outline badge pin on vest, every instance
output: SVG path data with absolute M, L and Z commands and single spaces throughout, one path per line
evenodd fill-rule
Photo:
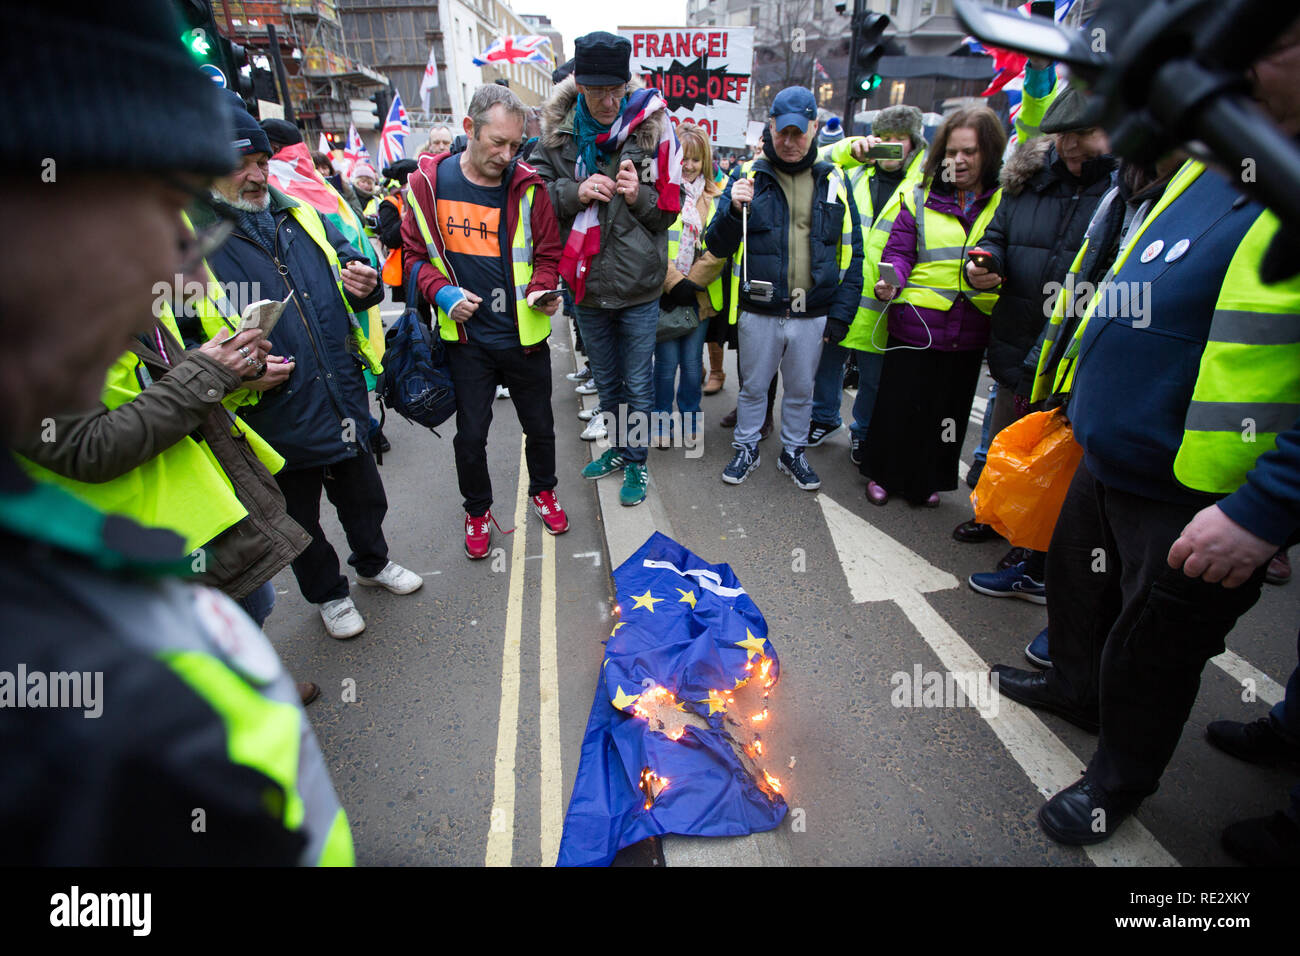
M 1185 238 L 1180 240 L 1172 246 L 1166 254 L 1164 260 L 1167 263 L 1171 263 L 1182 257 L 1189 248 L 1191 243 L 1189 239 Z
M 267 638 L 235 602 L 219 591 L 204 587 L 194 589 L 194 606 L 196 614 L 206 634 L 225 657 L 232 667 L 252 683 L 262 686 L 270 684 L 281 672 L 280 660 Z
M 1145 248 L 1141 254 L 1140 261 L 1145 264 L 1151 262 L 1160 254 L 1164 247 L 1164 240 L 1156 239 Z

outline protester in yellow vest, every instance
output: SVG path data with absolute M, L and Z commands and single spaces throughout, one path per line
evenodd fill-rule
M 875 284 L 875 299 L 889 303 L 886 355 L 871 428 L 862 456 L 861 473 L 868 478 L 867 495 L 872 504 L 885 505 L 891 493 L 901 495 L 912 505 L 938 506 L 939 492 L 957 488 L 957 468 L 989 331 L 989 317 L 998 296 L 991 286 L 973 286 L 962 270 L 968 251 L 976 248 L 1002 197 L 997 185 L 1005 139 L 1001 123 L 992 111 L 981 107 L 953 112 L 939 128 L 926 158 L 923 181 L 904 194 L 881 260 L 894 268 L 902 290 L 882 279 Z
M 682 124 L 676 132 L 682 145 L 683 209 L 677 221 L 669 228 L 667 272 L 660 304 L 661 314 L 693 310 L 698 324 L 688 333 L 657 341 L 654 357 L 654 400 L 651 445 L 670 448 L 676 431 L 678 440 L 694 442 L 701 428 L 702 350 L 711 317 L 722 307 L 722 271 L 726 263 L 704 250 L 704 233 L 717 208 L 717 198 L 722 191 L 707 171 L 712 169 L 711 147 L 707 133 L 694 124 Z M 674 394 L 680 418 L 672 419 Z
M 465 551 L 470 560 L 485 558 L 490 550 L 492 491 L 485 449 L 497 384 L 508 388 L 526 437 L 530 503 L 551 535 L 568 531 L 568 518 L 556 498 L 554 419 L 551 406 L 550 319 L 560 306 L 558 267 L 561 253 L 557 221 L 538 171 L 515 156 L 522 141 L 527 110 L 508 88 L 494 84 L 480 87 L 473 96 L 464 125 L 467 149 L 440 157 L 421 156 L 418 171 L 410 173 L 408 211 L 402 227 L 404 268 L 408 276 L 418 267 L 417 285 L 424 298 L 435 305 L 440 336 L 448 342 L 447 363 L 455 385 L 457 409 L 456 466 L 465 512 Z
M 42 111 L 13 111 L 0 146 L 0 164 L 15 173 L 0 180 L 0 207 L 24 226 L 0 234 L 3 259 L 21 280 L 0 288 L 5 372 L 0 379 L 0 664 L 3 674 L 50 678 L 40 706 L 15 706 L 11 680 L 0 720 L 0 759 L 5 775 L 0 811 L 0 862 L 7 866 L 215 866 L 349 864 L 354 856 L 346 819 L 294 685 L 264 634 L 225 593 L 181 580 L 194 567 L 180 535 L 118 514 L 105 514 L 53 483 L 35 480 L 14 461 L 13 445 L 62 440 L 61 416 L 94 408 L 105 394 L 106 374 L 135 336 L 153 333 L 154 283 L 198 266 L 198 251 L 219 242 L 225 223 L 194 238 L 185 231 L 180 211 L 212 177 L 227 174 L 235 160 L 220 92 L 199 71 L 180 42 L 171 3 L 142 0 L 129 4 L 68 4 L 8 10 L 0 60 L 42 91 Z M 216 420 L 207 438 L 235 441 L 218 396 L 240 377 L 210 355 L 185 360 L 164 332 L 163 345 L 175 364 L 114 368 L 132 392 L 130 376 L 145 368 L 180 407 L 206 406 L 192 421 Z M 58 187 L 38 188 L 32 175 L 51 154 L 57 142 Z M 94 57 L 65 55 L 81 37 L 116 65 L 106 74 Z M 218 343 L 216 350 L 246 369 L 253 347 Z M 128 415 L 160 393 L 150 386 L 112 411 Z M 217 473 L 200 450 L 201 468 L 174 479 Z
M 1100 743 L 1082 779 L 1054 796 L 1039 812 L 1040 826 L 1060 843 L 1085 844 L 1107 839 L 1157 786 L 1179 740 L 1206 662 L 1221 651 L 1234 622 L 1257 601 L 1269 558 L 1300 534 L 1300 276 L 1265 284 L 1258 271 L 1277 229 L 1277 218 L 1241 197 L 1233 181 L 1190 160 L 1175 174 L 1155 206 L 1127 240 L 1075 333 L 1057 388 L 1070 391 L 1066 408 L 1084 455 L 1063 506 L 1048 554 L 1048 608 L 1053 670 L 1041 675 L 996 665 L 1001 694 L 1101 731 Z M 1288 136 L 1300 132 L 1293 67 L 1300 42 L 1300 25 L 1251 71 L 1255 94 Z M 1291 847 L 1300 849 L 1300 831 L 1292 822 Z
M 926 153 L 921 111 L 914 106 L 885 107 L 874 116 L 871 136 L 847 138 L 822 148 L 822 156 L 846 171 L 859 214 L 863 236 L 863 293 L 854 320 L 842 343 L 826 342 L 815 380 L 809 447 L 818 446 L 842 425 L 840 409 L 846 360 L 853 349 L 859 373 L 850 436 L 850 459 L 855 466 L 861 464 L 861 449 L 867 435 L 878 390 L 888 332 L 880 322 L 887 304 L 874 298 L 879 262 L 903 198 L 923 179 Z M 904 152 L 901 160 L 871 160 L 866 156 L 871 147 L 879 143 L 897 143 Z
M 214 276 L 229 287 L 241 311 L 249 299 L 282 299 L 287 305 L 272 333 L 278 349 L 296 357 L 297 365 L 289 381 L 239 412 L 287 461 L 276 477 L 291 516 L 312 535 L 312 545 L 292 563 L 295 577 L 305 599 L 317 606 L 327 633 L 338 640 L 357 636 L 366 625 L 349 594 L 349 579 L 340 572 L 338 556 L 320 525 L 320 498 L 326 487 L 346 531 L 359 584 L 405 595 L 422 587 L 423 578 L 390 560 L 383 525 L 388 500 L 368 444 L 369 406 L 365 374 L 383 371 L 357 316 L 383 299 L 377 273 L 365 257 L 309 203 L 296 201 L 267 184 L 269 139 L 239 102 L 230 105 L 241 159 L 238 169 L 215 182 L 209 199 L 195 205 L 190 216 L 198 228 L 220 215 L 233 215 L 236 225 L 231 239 L 206 257 Z

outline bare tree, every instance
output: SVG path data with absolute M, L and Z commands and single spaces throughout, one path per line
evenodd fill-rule
M 802 86 L 816 89 L 819 84 L 830 82 L 840 87 L 842 79 L 827 61 L 838 55 L 846 37 L 825 35 L 828 27 L 834 26 L 834 20 L 826 17 L 825 12 L 831 5 L 828 0 L 824 3 L 810 0 L 770 0 L 761 6 L 760 21 L 755 31 L 754 70 L 751 96 L 750 119 L 760 120 L 766 117 L 772 99 L 781 89 L 791 86 Z M 829 77 L 814 76 L 814 62 L 820 60 Z

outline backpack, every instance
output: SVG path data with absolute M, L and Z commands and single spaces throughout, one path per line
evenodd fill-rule
M 453 383 L 446 365 L 445 345 L 438 336 L 425 326 L 418 311 L 419 293 L 416 282 L 422 263 L 416 263 L 406 284 L 406 310 L 385 333 L 384 372 L 379 376 L 375 390 L 381 404 L 381 417 L 384 407 L 391 408 L 407 420 L 434 430 L 457 411 Z

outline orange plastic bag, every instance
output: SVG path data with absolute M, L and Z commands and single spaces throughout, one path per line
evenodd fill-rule
M 971 499 L 977 521 L 990 525 L 1017 547 L 1046 551 L 1075 470 L 1082 457 L 1082 448 L 1073 438 L 1072 427 L 1060 408 L 1049 412 L 1035 412 L 1020 418 L 997 434 L 988 451 L 987 460 Z

